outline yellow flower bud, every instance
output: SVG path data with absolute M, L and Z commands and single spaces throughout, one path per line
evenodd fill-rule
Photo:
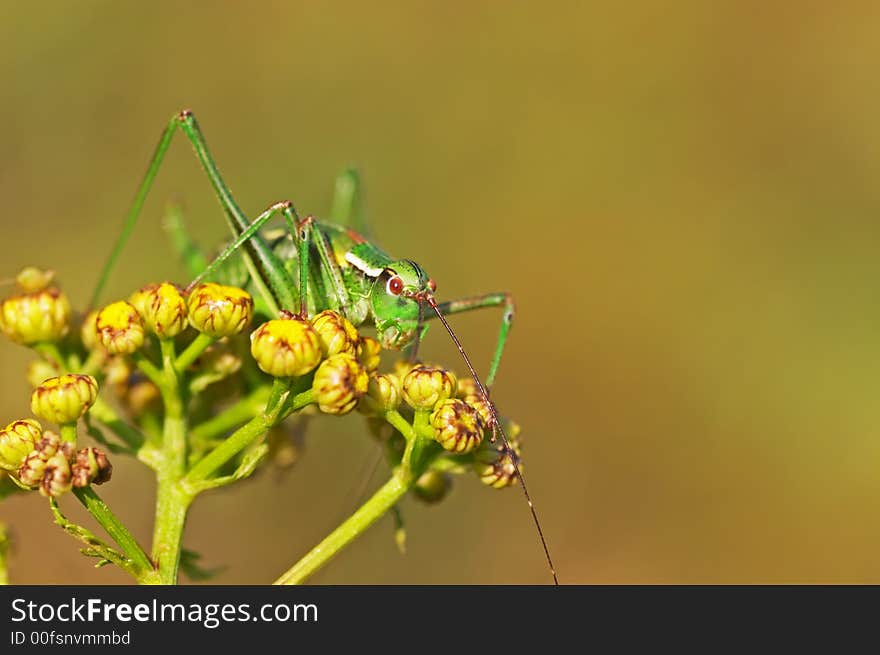
M 61 454 L 65 459 L 69 459 L 73 453 L 73 445 L 67 442 L 63 442 L 58 434 L 50 431 L 45 431 L 33 450 L 26 456 L 18 470 L 18 479 L 23 485 L 33 488 L 41 484 L 46 468 L 47 462 L 57 454 Z
M 483 435 L 479 417 L 475 409 L 460 399 L 448 399 L 439 404 L 437 408 L 431 416 L 431 425 L 434 430 L 434 439 L 447 451 L 457 453 L 466 453 L 471 451 L 481 444 Z
M 401 359 L 396 361 L 395 361 L 392 367 L 392 374 L 396 376 L 401 383 L 408 373 L 421 364 L 417 363 L 412 363 L 405 359 Z
M 4 300 L 0 306 L 0 330 L 13 341 L 26 345 L 42 342 L 53 342 L 63 337 L 68 331 L 71 308 L 67 296 L 54 287 L 27 294 L 13 296 Z
M 500 441 L 492 443 L 486 439 L 474 453 L 473 469 L 483 483 L 494 488 L 499 489 L 516 484 L 518 480 L 515 463 L 522 470 L 521 455 L 521 447 L 519 438 L 520 426 L 514 422 L 507 419 L 501 418 L 510 447 L 508 451 Z
M 80 331 L 81 340 L 85 348 L 90 351 L 95 349 L 99 344 L 99 337 L 96 324 L 98 313 L 95 309 L 84 316 Z
M 429 504 L 437 503 L 447 496 L 452 486 L 452 477 L 447 473 L 432 470 L 428 470 L 420 476 L 413 487 L 413 491 L 417 498 Z
M 30 362 L 27 367 L 26 378 L 31 387 L 35 388 L 40 385 L 42 381 L 57 374 L 57 369 L 50 363 L 43 359 L 37 359 Z
M 378 369 L 380 362 L 381 345 L 378 340 L 368 336 L 361 336 L 358 341 L 357 356 L 359 360 L 369 374 L 375 373 Z
M 22 419 L 9 424 L 0 433 L 0 468 L 11 471 L 18 469 L 26 457 L 35 449 L 37 444 L 42 437 L 42 428 L 37 421 L 30 419 Z
M 84 415 L 95 401 L 98 394 L 98 388 L 97 381 L 90 375 L 67 374 L 47 379 L 33 391 L 31 399 L 31 409 L 34 414 L 41 418 L 60 424 L 74 422 Z
M 202 355 L 199 360 L 199 367 L 201 371 L 206 372 L 219 377 L 227 377 L 232 375 L 239 371 L 242 365 L 242 361 L 238 354 L 225 347 L 220 347 L 225 344 L 215 344 Z
M 484 400 L 479 396 L 475 397 L 470 397 L 464 401 L 476 410 L 482 426 L 484 430 L 490 430 L 492 425 L 492 413 L 489 403 Z
M 251 334 L 251 352 L 260 369 L 275 377 L 287 377 L 302 376 L 314 370 L 321 360 L 322 354 L 319 335 L 308 321 L 296 318 L 284 318 L 271 320 L 263 324 Z
M 148 411 L 158 411 L 161 406 L 160 402 L 161 396 L 159 388 L 152 382 L 148 380 L 138 380 L 123 391 L 122 399 L 127 409 L 133 416 L 138 417 Z
M 431 410 L 439 403 L 451 397 L 456 389 L 456 379 L 452 373 L 443 369 L 425 366 L 417 366 L 408 372 L 403 379 L 402 386 L 403 399 L 415 410 Z
M 21 289 L 26 293 L 35 293 L 43 290 L 49 287 L 53 280 L 55 275 L 54 271 L 44 271 L 35 267 L 27 267 L 21 270 L 16 277 L 16 282 Z
M 315 374 L 312 388 L 315 392 L 315 397 L 320 410 L 326 413 L 340 415 L 350 412 L 356 405 L 358 401 L 367 391 L 369 378 L 364 368 L 353 355 L 346 353 L 339 353 L 330 357 L 321 364 Z
M 112 354 L 130 354 L 135 352 L 143 346 L 145 335 L 143 323 L 135 307 L 125 301 L 120 301 L 111 304 L 101 310 L 96 317 L 95 325 L 100 343 Z
M 369 379 L 367 393 L 357 408 L 367 414 L 380 414 L 397 409 L 401 401 L 400 383 L 396 376 L 388 374 L 372 374 Z
M 129 302 L 136 308 L 146 327 L 160 338 L 173 338 L 182 332 L 187 326 L 187 306 L 186 302 L 177 286 L 167 282 L 157 284 L 151 284 L 140 289 L 129 298 Z
M 70 490 L 72 486 L 72 473 L 70 463 L 66 455 L 60 450 L 46 461 L 39 487 L 40 494 L 46 497 L 50 497 L 57 498 Z
M 104 379 L 104 385 L 113 387 L 117 391 L 123 391 L 130 385 L 133 368 L 129 360 L 122 356 L 111 356 L 106 359 L 103 367 Z
M 39 485 L 45 470 L 46 460 L 41 457 L 39 452 L 33 451 L 25 457 L 18 470 L 17 476 L 20 483 L 26 487 L 34 488 Z
M 356 356 L 359 336 L 354 326 L 342 315 L 332 310 L 324 310 L 311 319 L 312 325 L 319 336 L 323 353 L 326 358 L 341 352 Z
M 75 462 L 71 469 L 73 487 L 84 487 L 90 484 L 100 485 L 110 480 L 113 468 L 104 452 L 96 447 L 89 447 L 78 451 Z
M 511 444 L 514 450 L 508 452 L 502 444 L 497 442 L 493 444 L 487 441 L 475 452 L 473 468 L 483 484 L 499 489 L 516 484 L 518 480 L 514 460 L 522 469 L 519 458 L 518 448 Z
M 269 429 L 266 435 L 267 444 L 269 448 L 268 457 L 274 468 L 281 472 L 291 468 L 302 458 L 305 448 L 304 431 L 301 426 L 296 426 L 291 430 L 289 426 L 277 425 Z
M 254 305 L 250 294 L 239 288 L 211 283 L 202 283 L 191 292 L 187 301 L 189 309 L 189 321 L 195 329 L 212 337 L 219 338 L 240 333 L 248 326 L 252 318 Z
M 475 381 L 469 377 L 458 379 L 456 397 L 469 402 L 473 399 L 481 397 L 481 394 Z

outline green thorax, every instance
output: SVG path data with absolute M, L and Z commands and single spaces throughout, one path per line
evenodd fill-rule
M 322 261 L 318 247 L 313 243 L 310 251 L 307 307 L 310 316 L 326 309 L 342 311 L 355 326 L 366 324 L 375 326 L 379 340 L 387 348 L 400 348 L 412 343 L 419 325 L 419 303 L 411 294 L 429 292 L 430 280 L 425 272 L 415 263 L 409 260 L 395 260 L 375 244 L 351 230 L 329 223 L 317 223 L 318 231 L 312 232 L 316 240 L 322 233 L 327 240 L 334 259 L 341 271 L 348 298 L 348 311 L 344 312 L 343 303 L 335 291 L 329 268 Z M 285 266 L 297 289 L 299 285 L 298 251 L 293 241 L 286 232 L 266 232 L 264 237 L 284 262 Z

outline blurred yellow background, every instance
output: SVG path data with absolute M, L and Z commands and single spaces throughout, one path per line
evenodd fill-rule
M 334 174 L 349 163 L 361 167 L 376 240 L 391 254 L 416 260 L 437 280 L 441 299 L 499 289 L 513 292 L 519 310 L 493 398 L 524 427 L 527 477 L 563 583 L 880 582 L 880 408 L 876 401 L 880 344 L 880 87 L 873 62 L 880 56 L 876 3 L 641 2 L 637 3 L 172 3 L 56 2 L 39 6 L 0 2 L 0 185 L 4 278 L 28 263 L 55 268 L 75 305 L 84 304 L 165 121 L 181 107 L 194 108 L 225 177 L 248 215 L 288 197 L 304 212 L 326 213 Z M 285 479 L 266 474 L 237 487 L 199 497 L 191 513 L 184 545 L 203 554 L 206 566 L 226 566 L 217 583 L 269 583 L 356 507 L 356 491 L 375 454 L 359 416 L 315 422 L 302 463 Z M 547 583 L 550 579 L 521 491 L 493 492 L 468 475 L 438 507 L 405 502 L 409 553 L 398 555 L 387 516 L 314 578 L 319 583 Z M 106 299 L 121 297 L 146 282 L 186 278 L 159 225 L 163 204 L 175 194 L 184 198 L 193 232 L 211 248 L 227 237 L 222 215 L 184 139 L 175 143 Z M 21 583 L 120 583 L 128 579 L 110 566 L 95 572 L 72 540 L 52 524 L 44 500 L 33 493 L 0 503 L 0 518 L 15 528 L 12 580 Z M 151 532 L 153 481 L 143 466 L 116 456 L 114 480 L 100 492 L 144 543 Z M 27 415 L 29 390 L 23 374 L 30 352 L 3 341 L 2 422 Z M 454 317 L 464 344 L 482 366 L 489 361 L 500 312 Z M 454 349 L 435 326 L 425 354 L 461 369 Z M 73 499 L 64 499 L 71 516 L 86 521 Z

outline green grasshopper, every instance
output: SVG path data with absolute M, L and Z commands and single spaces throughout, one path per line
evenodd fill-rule
M 95 306 L 123 248 L 129 238 L 174 134 L 180 129 L 188 139 L 221 204 L 234 238 L 209 264 L 184 243 L 181 249 L 191 252 L 188 261 L 196 276 L 188 288 L 214 273 L 235 253 L 240 253 L 264 313 L 276 316 L 285 311 L 305 318 L 328 308 L 341 312 L 356 326 L 373 324 L 383 348 L 408 349 L 413 360 L 428 319 L 438 318 L 460 353 L 490 411 L 493 443 L 499 434 L 506 450 L 511 448 L 488 392 L 494 381 L 514 315 L 514 303 L 509 293 L 491 293 L 439 303 L 434 299 L 436 284 L 416 262 L 392 258 L 365 237 L 359 209 L 359 183 L 356 173 L 347 170 L 337 180 L 331 214 L 332 223 L 319 221 L 310 215 L 301 220 L 290 200 L 273 204 L 251 222 L 241 210 L 221 176 L 193 113 L 186 109 L 172 117 L 161 136 L 146 173 L 136 193 L 120 235 L 100 275 L 89 306 Z M 445 316 L 488 307 L 504 307 L 504 311 L 494 353 L 484 384 Z M 513 461 L 555 584 L 557 577 L 541 525 L 515 457 Z M 274 238 L 263 229 L 272 219 L 284 219 L 286 232 Z M 179 244 L 187 239 L 180 233 L 175 237 Z

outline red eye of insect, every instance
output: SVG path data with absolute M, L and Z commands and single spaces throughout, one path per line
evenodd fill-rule
M 387 289 L 388 293 L 397 296 L 401 294 L 403 290 L 404 286 L 402 279 L 398 276 L 393 276 L 388 280 L 387 285 Z

